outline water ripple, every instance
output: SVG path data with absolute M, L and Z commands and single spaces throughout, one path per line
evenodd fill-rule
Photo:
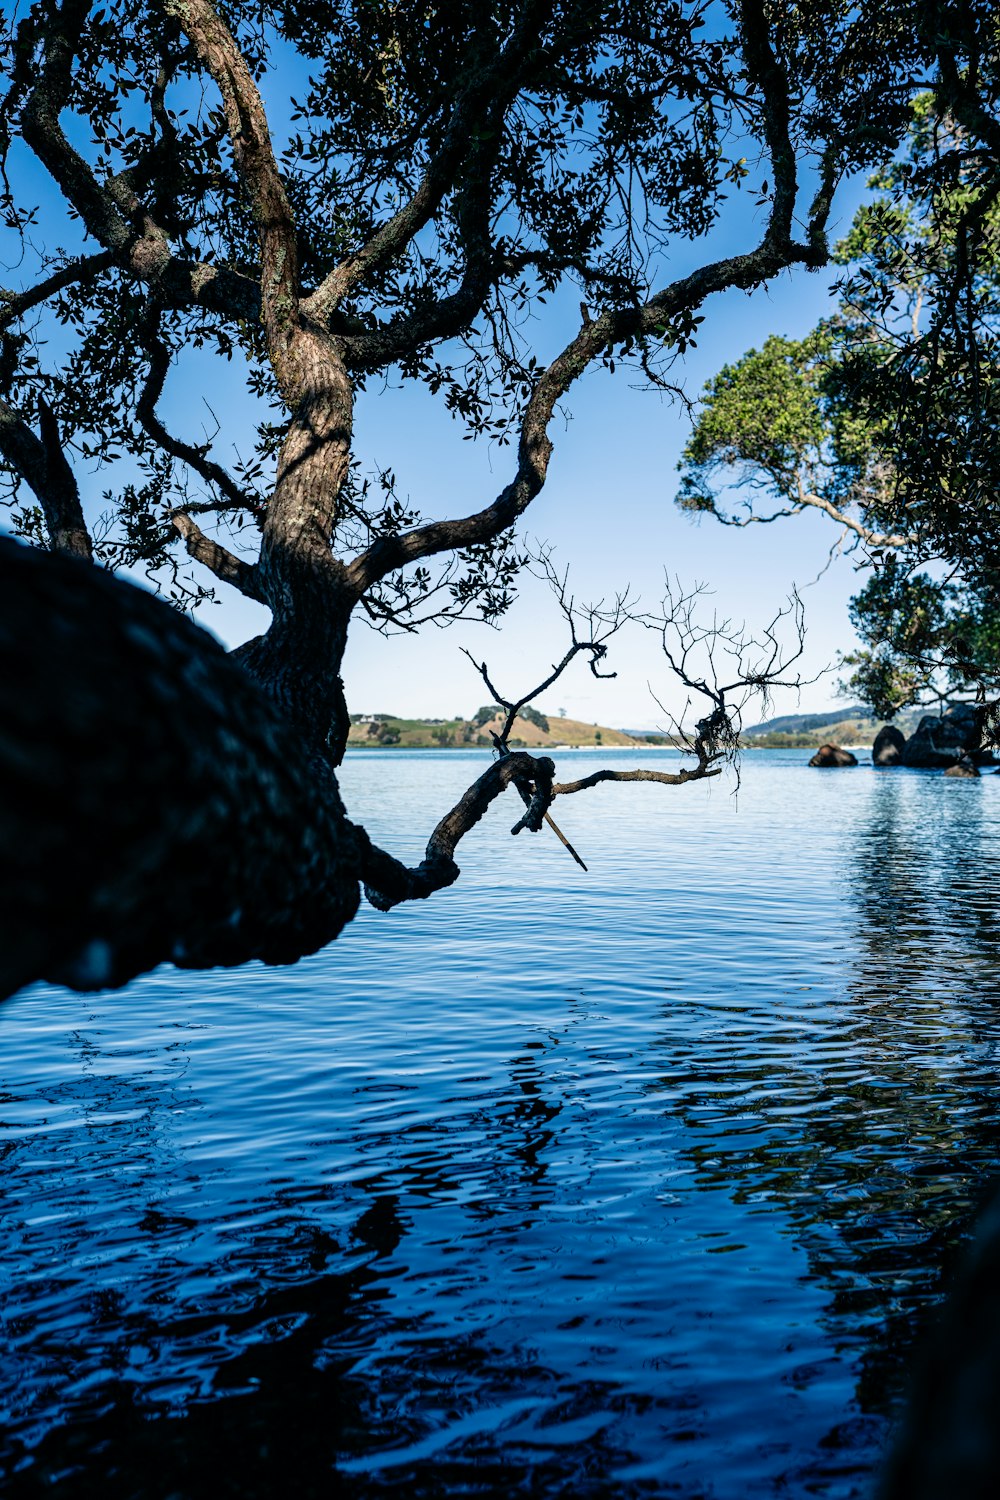
M 436 900 L 386 915 L 367 910 L 335 947 L 291 969 L 152 974 L 119 994 L 83 997 L 39 986 L 5 1007 L 0 1088 L 0 1322 L 4 1354 L 0 1454 L 9 1493 L 272 1495 L 337 1493 L 663 1495 L 737 1500 L 790 1493 L 839 1497 L 866 1494 L 913 1343 L 997 1162 L 997 780 L 966 784 L 919 773 L 813 773 L 798 753 L 749 756 L 738 805 L 719 786 L 607 788 L 571 801 L 559 819 L 592 868 L 585 877 L 551 838 L 509 837 L 511 807 L 496 807 L 461 851 L 463 881 Z M 472 754 L 370 754 L 350 759 L 343 780 L 350 805 L 398 855 L 418 859 L 429 807 L 444 808 L 479 765 Z

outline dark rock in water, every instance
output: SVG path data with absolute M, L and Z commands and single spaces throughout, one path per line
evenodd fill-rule
M 963 746 L 938 746 L 934 731 L 941 721 L 932 717 L 922 719 L 918 728 L 905 745 L 900 763 L 907 768 L 934 769 L 945 769 L 955 764 L 960 757 Z
M 853 753 L 838 746 L 826 744 L 820 747 L 808 763 L 811 767 L 830 768 L 855 766 L 859 763 Z
M 942 717 L 928 716 L 922 718 L 915 732 L 906 743 L 902 757 L 902 764 L 908 767 L 945 769 L 956 764 L 964 757 L 970 757 L 980 749 L 982 735 L 982 708 L 972 704 L 954 704 Z
M 982 741 L 985 709 L 983 705 L 971 703 L 958 703 L 951 706 L 942 717 L 942 724 L 948 727 L 949 733 L 953 732 L 957 737 L 961 737 L 971 750 L 978 750 Z
M 877 767 L 890 767 L 902 764 L 902 753 L 906 744 L 906 738 L 896 725 L 888 724 L 881 729 L 875 739 L 872 749 L 872 762 Z
M 981 772 L 970 757 L 966 756 L 954 765 L 945 769 L 944 775 L 948 777 L 961 778 L 978 778 Z

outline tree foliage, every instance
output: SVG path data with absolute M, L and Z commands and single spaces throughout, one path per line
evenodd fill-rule
M 43 401 L 53 442 L 107 477 L 95 549 L 105 565 L 145 566 L 178 599 L 199 600 L 210 583 L 182 565 L 179 542 L 226 583 L 262 595 L 268 590 L 241 559 L 259 545 L 299 390 L 276 352 L 293 325 L 315 324 L 354 391 L 388 368 L 428 385 L 470 435 L 514 441 L 545 374 L 527 334 L 539 301 L 570 285 L 586 302 L 584 327 L 564 353 L 554 398 L 593 360 L 666 361 L 691 338 L 705 294 L 728 283 L 753 285 L 787 262 L 821 259 L 826 203 L 836 178 L 893 140 L 898 87 L 876 114 L 871 99 L 896 81 L 877 49 L 887 33 L 898 56 L 906 20 L 831 17 L 818 5 L 773 21 L 755 4 L 726 19 L 697 4 L 627 3 L 229 6 L 226 23 L 206 4 L 95 8 L 68 0 L 12 13 L 3 43 L 8 180 L 3 212 L 41 279 L 7 298 L 1 392 L 12 418 L 32 424 Z M 493 619 L 508 606 L 520 557 L 506 527 L 480 525 L 452 542 L 439 569 L 397 544 L 422 519 L 388 472 L 351 454 L 326 481 L 335 494 L 322 524 L 341 555 L 381 548 L 384 558 L 359 589 L 368 618 L 383 625 L 474 611 Z M 736 147 L 753 143 L 775 152 L 772 228 L 749 264 L 713 267 L 656 295 L 655 280 L 671 242 L 705 237 L 748 168 Z M 259 416 L 251 448 L 166 432 L 157 409 L 181 353 L 202 348 L 242 367 Z M 795 194 L 793 140 L 822 157 L 823 173 L 808 242 L 794 246 L 789 215 Z M 295 85 L 286 131 L 271 144 L 263 105 L 288 72 Z M 835 18 L 850 65 L 849 87 L 841 87 L 842 60 L 816 48 L 815 29 Z M 62 216 L 26 165 L 18 136 L 50 172 L 66 201 Z M 44 506 L 18 504 L 13 523 L 23 536 L 45 539 Z
M 931 9 L 927 26 L 937 63 L 936 85 L 915 97 L 906 151 L 869 179 L 876 196 L 861 208 L 834 256 L 844 267 L 835 311 L 802 341 L 774 337 L 714 378 L 686 451 L 679 503 L 690 512 L 711 512 L 729 524 L 768 523 L 815 508 L 841 526 L 844 540 L 874 571 L 853 602 L 852 615 L 864 648 L 846 658 L 849 694 L 859 694 L 880 714 L 890 715 L 905 704 L 973 689 L 1000 692 L 1000 637 L 994 624 L 1000 586 L 1000 345 L 1000 72 L 995 15 L 974 5 L 959 12 Z

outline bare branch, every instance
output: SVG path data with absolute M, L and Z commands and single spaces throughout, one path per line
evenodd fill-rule
M 541 548 L 536 575 L 545 578 L 552 589 L 570 632 L 570 646 L 562 658 L 539 684 L 515 700 L 506 699 L 494 685 L 485 662 L 477 662 L 466 648 L 460 648 L 479 673 L 492 697 L 505 711 L 505 719 L 497 740 L 505 748 L 516 719 L 521 710 L 554 684 L 580 653 L 590 653 L 590 671 L 597 678 L 613 679 L 617 673 L 599 671 L 599 665 L 607 655 L 607 643 L 631 618 L 628 591 L 617 597 L 612 605 L 606 608 L 602 602 L 577 608 L 573 596 L 568 593 L 568 570 L 559 576 L 552 561 L 550 548 Z M 577 633 L 580 624 L 586 627 L 586 637 Z
M 674 676 L 710 708 L 695 725 L 694 736 L 653 696 L 670 721 L 679 743 L 696 756 L 699 769 L 722 759 L 738 767 L 743 710 L 756 697 L 766 708 L 771 690 L 779 686 L 798 689 L 819 677 L 805 678 L 791 670 L 804 653 L 805 633 L 804 608 L 795 590 L 785 606 L 778 610 L 757 638 L 716 612 L 703 624 L 697 608 L 708 591 L 703 584 L 687 590 L 667 577 L 661 616 L 642 616 L 642 623 L 659 633 L 662 651 Z M 791 626 L 791 640 L 786 644 L 783 638 L 786 622 Z
M 626 770 L 601 769 L 583 778 L 568 783 L 553 783 L 552 798 L 573 794 L 606 782 L 655 782 L 668 785 L 681 785 L 694 781 L 720 775 L 723 768 L 712 766 L 707 762 L 692 769 L 683 768 L 679 773 L 669 773 L 644 769 Z

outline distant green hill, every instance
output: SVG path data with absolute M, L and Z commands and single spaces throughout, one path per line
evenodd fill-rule
M 352 749 L 411 748 L 492 748 L 491 731 L 500 732 L 503 717 L 494 705 L 487 705 L 469 719 L 428 720 L 403 718 L 387 713 L 352 715 L 347 747 Z M 548 717 L 529 707 L 515 721 L 509 743 L 511 747 L 533 749 L 590 746 L 628 746 L 638 742 L 619 730 L 568 718 Z
M 864 706 L 853 706 L 818 714 L 801 714 L 780 716 L 745 729 L 741 737 L 749 748 L 811 748 L 827 742 L 840 745 L 871 745 L 885 722 L 872 718 Z M 911 734 L 924 710 L 911 710 L 897 716 L 893 723 L 906 735 Z
M 443 720 L 407 718 L 384 712 L 352 716 L 348 746 L 353 749 L 408 748 L 491 748 L 491 731 L 499 731 L 503 720 L 495 705 L 486 705 L 470 717 Z M 782 715 L 743 730 L 742 739 L 747 748 L 813 748 L 826 742 L 842 745 L 871 745 L 883 722 L 871 718 L 863 707 L 856 705 L 819 714 Z M 672 737 L 659 733 L 620 730 L 568 718 L 548 717 L 529 707 L 516 721 L 509 743 L 511 747 L 538 750 L 565 747 L 672 744 Z M 907 735 L 912 732 L 923 710 L 902 713 L 894 722 Z
M 853 705 L 818 714 L 794 714 L 779 716 L 758 724 L 746 727 L 743 733 L 747 736 L 754 736 L 766 733 L 802 733 L 822 728 L 828 725 L 848 721 L 868 721 L 871 716 L 863 706 Z

